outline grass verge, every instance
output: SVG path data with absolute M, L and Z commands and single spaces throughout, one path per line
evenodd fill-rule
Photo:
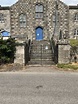
M 72 64 L 57 64 L 57 67 L 60 68 L 65 69 L 69 69 L 78 70 L 78 63 L 74 64 L 76 63 Z
M 70 45 L 74 47 L 74 46 L 78 46 L 78 40 L 74 39 L 70 39 Z

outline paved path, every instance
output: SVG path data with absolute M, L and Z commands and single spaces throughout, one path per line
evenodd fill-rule
M 47 72 L 60 71 L 74 71 L 78 72 L 78 70 L 74 70 L 66 69 L 57 68 L 56 65 L 47 66 L 45 65 L 46 66 L 41 66 L 37 65 L 33 66 L 29 65 L 25 66 L 18 64 L 9 64 L 7 65 L 1 65 L 0 68 L 0 72 L 19 72 L 17 71 L 24 72 Z
M 10 72 L 19 72 L 17 71 L 24 72 L 48 72 L 57 71 L 58 69 L 55 65 L 49 66 L 38 66 L 40 65 L 36 66 L 38 65 L 32 66 L 28 66 L 30 65 L 24 66 L 18 64 L 16 65 L 9 64 L 9 65 L 0 66 L 0 72 L 7 72 L 5 71 Z
M 44 73 L 38 72 L 5 72 L 0 73 L 0 104 L 78 104 L 78 73 L 58 71 L 55 71 L 51 72 L 42 72 Z
M 55 66 L 26 66 L 26 67 L 25 69 L 24 67 L 22 71 L 29 72 L 48 72 L 61 71 Z M 20 71 L 21 71 L 21 70 L 20 69 Z

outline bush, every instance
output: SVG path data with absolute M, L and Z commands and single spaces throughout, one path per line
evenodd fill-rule
M 16 47 L 15 43 L 16 44 L 14 39 L 12 38 L 10 38 L 6 40 L 0 39 L 0 64 L 5 63 L 12 63 L 15 57 L 16 48 L 15 45 Z

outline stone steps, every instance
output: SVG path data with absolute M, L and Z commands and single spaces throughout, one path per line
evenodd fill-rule
M 31 45 L 31 59 L 29 63 L 30 65 L 33 64 L 31 65 L 37 64 L 41 65 L 39 64 L 44 65 L 50 65 L 54 64 L 52 51 L 50 46 L 50 42 L 45 40 L 41 41 L 33 41 L 33 43 Z
M 53 61 L 49 59 L 50 60 L 46 59 L 41 59 L 43 60 L 39 59 L 30 59 L 32 60 L 28 63 L 33 65 L 35 64 L 39 65 L 37 64 L 42 65 L 54 65 L 54 62 Z
M 36 51 L 32 50 L 32 52 L 31 50 L 32 54 L 52 54 L 52 51 L 51 50 L 47 50 L 43 51 L 39 50 Z
M 45 47 L 43 46 L 33 46 L 32 45 L 31 50 L 44 50 L 42 51 L 46 50 L 51 50 L 51 47 L 46 45 Z M 49 49 L 47 49 L 47 48 L 48 48 Z
M 41 54 L 43 55 L 36 53 L 38 54 L 31 54 L 31 57 L 45 57 L 48 58 L 46 57 L 50 58 L 54 55 L 50 54 Z
M 49 44 L 50 46 L 50 44 L 49 40 L 45 40 L 39 41 L 34 40 L 33 43 L 33 45 L 40 45 L 45 44 L 43 45 Z

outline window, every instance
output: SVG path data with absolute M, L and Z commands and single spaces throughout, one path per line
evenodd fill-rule
M 54 13 L 53 15 L 53 22 L 57 21 L 56 20 L 56 17 Z
M 58 3 L 59 2 L 55 1 L 56 5 L 56 10 L 58 10 Z
M 20 20 L 20 27 L 26 27 L 26 15 L 25 14 L 21 14 L 19 18 Z
M 37 4 L 35 8 L 35 18 L 43 18 L 43 5 L 41 4 Z
M 4 23 L 4 16 L 1 12 L 0 14 L 0 22 L 3 23 Z
M 78 29 L 75 29 L 74 31 L 74 35 L 77 36 L 78 34 Z
M 60 14 L 58 13 L 53 13 L 52 20 L 53 22 L 53 26 L 58 25 L 56 24 L 60 22 Z
M 77 21 L 78 21 L 78 13 L 76 13 L 74 17 L 74 20 Z

